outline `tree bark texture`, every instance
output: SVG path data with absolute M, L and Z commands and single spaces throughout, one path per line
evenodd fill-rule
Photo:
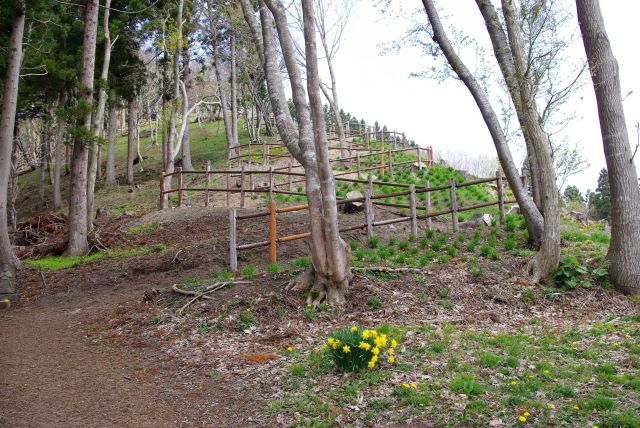
M 7 204 L 8 186 L 11 167 L 11 158 L 14 135 L 20 67 L 22 56 L 22 44 L 25 20 L 25 1 L 18 1 L 14 3 L 7 64 L 0 115 L 0 294 L 12 294 L 15 289 L 15 271 L 18 261 L 13 251 L 8 233 Z
M 133 164 L 135 157 L 136 150 L 135 145 L 136 117 L 136 107 L 137 103 L 135 98 L 128 99 L 127 118 L 128 127 L 127 140 L 127 179 L 126 183 L 130 186 L 134 184 L 134 168 Z
M 108 126 L 107 137 L 108 143 L 107 150 L 106 173 L 105 180 L 107 185 L 113 185 L 116 183 L 115 168 L 115 145 L 118 129 L 118 123 L 117 104 L 115 96 L 114 94 L 109 98 L 108 113 Z
M 61 178 L 62 156 L 62 150 L 64 143 L 65 131 L 66 123 L 63 115 L 59 115 L 57 119 L 55 143 L 54 169 L 53 180 L 53 201 L 54 209 L 59 210 L 63 204 L 61 193 Z M 58 100 L 58 109 L 64 109 L 66 102 L 66 91 L 61 91 Z
M 601 131 L 608 173 L 611 196 L 611 240 L 608 253 L 610 279 L 615 288 L 624 293 L 633 294 L 640 294 L 640 190 L 638 186 L 638 179 L 631 151 L 624 113 L 620 85 L 618 64 L 612 52 L 598 0 L 576 0 L 578 18 L 596 97 Z
M 77 256 L 86 254 L 89 249 L 87 237 L 87 179 L 88 149 L 87 142 L 81 137 L 75 137 L 73 144 L 73 151 L 71 165 L 71 184 L 69 204 L 68 233 L 68 242 L 66 254 L 70 256 Z M 93 97 L 93 85 L 97 29 L 99 6 L 99 0 L 88 0 L 85 9 L 85 27 L 80 78 L 80 99 L 87 107 L 92 105 Z M 78 119 L 78 126 L 83 128 L 89 133 L 91 129 L 91 116 L 87 110 Z
M 102 137 L 103 133 L 104 119 L 104 114 L 107 97 L 106 87 L 110 63 L 111 51 L 111 41 L 109 27 L 109 20 L 111 0 L 105 0 L 103 19 L 104 48 L 103 63 L 100 78 L 99 92 L 96 109 L 93 115 L 92 134 L 96 137 Z M 95 189 L 95 184 L 99 167 L 99 153 L 100 147 L 97 142 L 91 145 L 89 153 L 89 160 L 87 177 L 87 227 L 89 233 L 93 228 L 94 195 Z
M 188 124 L 184 131 L 182 142 L 182 166 L 183 170 L 191 171 L 194 169 L 193 167 L 190 150 L 190 138 L 189 127 Z M 184 84 L 187 90 L 187 95 L 190 84 L 190 63 L 189 46 L 184 47 L 184 63 L 183 76 Z M 185 103 L 189 100 L 183 100 L 183 103 Z M 187 117 L 187 124 L 189 123 L 189 119 Z

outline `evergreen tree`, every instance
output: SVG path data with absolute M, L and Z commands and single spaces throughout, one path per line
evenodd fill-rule
M 597 187 L 595 192 L 591 193 L 589 199 L 589 204 L 591 208 L 591 214 L 594 219 L 598 220 L 610 218 L 611 210 L 610 187 L 608 177 L 608 172 L 606 168 L 603 168 L 599 174 Z
M 569 203 L 574 202 L 583 203 L 586 201 L 585 200 L 579 189 L 574 185 L 570 185 L 565 188 L 564 195 L 563 195 L 565 202 Z

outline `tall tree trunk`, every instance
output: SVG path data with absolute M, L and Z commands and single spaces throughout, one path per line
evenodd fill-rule
M 351 276 L 349 248 L 339 236 L 334 184 L 329 162 L 323 120 L 315 46 L 313 16 L 309 9 L 313 5 L 309 2 L 302 2 L 305 13 L 305 43 L 307 47 L 307 77 L 311 106 L 307 104 L 305 89 L 302 77 L 295 60 L 295 52 L 286 19 L 285 9 L 279 1 L 267 0 L 260 3 L 260 11 L 265 62 L 264 67 L 269 89 L 269 94 L 281 137 L 292 154 L 305 167 L 311 237 L 310 248 L 313 268 L 310 275 L 304 275 L 298 285 L 308 286 L 310 280 L 314 282 L 312 292 L 316 294 L 313 302 L 315 306 L 326 299 L 331 305 L 343 305 L 345 298 L 345 293 Z M 292 89 L 293 100 L 295 104 L 298 127 L 298 133 L 290 116 L 278 70 L 272 31 L 272 23 L 269 10 L 273 13 Z M 252 19 L 245 12 L 245 19 Z
M 46 182 L 46 168 L 47 150 L 49 142 L 49 136 L 50 132 L 49 125 L 49 119 L 45 117 L 42 119 L 40 140 L 39 161 L 39 195 L 41 203 L 46 206 L 45 194 Z
M 523 40 L 519 24 L 516 18 L 516 9 L 512 0 L 502 0 L 502 8 L 512 54 L 514 59 L 514 65 L 522 103 L 524 122 L 521 122 L 521 127 L 527 129 L 531 138 L 530 144 L 533 151 L 533 159 L 538 169 L 541 201 L 544 218 L 543 240 L 539 251 L 529 264 L 528 269 L 532 276 L 533 282 L 537 282 L 541 279 L 548 278 L 558 266 L 560 254 L 560 227 L 559 194 L 555 180 L 555 170 L 547 134 L 543 130 L 539 120 L 535 97 L 532 91 L 531 79 L 528 73 Z
M 110 63 L 111 49 L 112 48 L 109 27 L 109 20 L 111 0 L 105 0 L 103 20 L 104 46 L 103 64 L 101 70 L 98 100 L 96 109 L 93 115 L 92 134 L 96 137 L 102 137 L 104 124 L 104 114 L 107 96 L 106 89 L 107 82 Z M 99 161 L 98 154 L 100 149 L 99 144 L 95 143 L 90 146 L 89 158 L 87 188 L 87 221 L 88 233 L 93 229 L 93 216 L 95 184 L 99 167 Z
M 127 145 L 127 179 L 126 183 L 130 186 L 134 184 L 134 169 L 133 164 L 135 157 L 135 141 L 136 119 L 136 98 L 130 98 L 127 105 L 128 107 L 127 112 L 128 110 L 127 118 L 128 122 Z
M 310 216 L 319 216 L 322 223 L 322 239 L 317 242 L 312 238 L 314 245 L 312 253 L 324 254 L 325 258 L 318 261 L 319 265 L 314 262 L 315 276 L 315 284 L 313 290 L 318 293 L 321 300 L 324 296 L 331 305 L 342 305 L 345 301 L 345 296 L 351 276 L 351 253 L 349 247 L 340 236 L 335 189 L 335 184 L 329 157 L 321 95 L 317 56 L 315 22 L 313 0 L 302 0 L 307 79 L 307 89 L 309 98 L 314 138 L 321 202 L 318 207 L 309 206 Z M 333 102 L 337 102 L 337 93 L 333 92 Z M 335 90 L 335 80 L 332 73 L 332 83 Z M 322 246 L 319 250 L 316 245 Z
M 237 77 L 236 56 L 235 35 L 232 34 L 230 38 L 231 64 L 230 88 L 231 104 L 231 122 L 233 145 L 234 150 L 236 155 L 238 155 L 240 151 L 236 148 L 238 145 L 238 111 L 237 100 L 238 96 L 237 91 Z
M 435 7 L 431 0 L 423 0 L 423 5 L 427 14 L 433 30 L 433 41 L 438 44 L 444 55 L 456 74 L 465 85 L 474 99 L 486 124 L 496 148 L 497 155 L 511 189 L 525 218 L 530 239 L 534 244 L 538 245 L 542 243 L 544 220 L 540 212 L 522 185 L 519 172 L 514 163 L 509 147 L 497 116 L 485 94 L 473 75 L 458 56 L 450 42 L 442 25 Z
M 61 178 L 62 156 L 62 151 L 64 144 L 64 140 L 66 123 L 63 115 L 61 113 L 57 118 L 56 134 L 55 141 L 54 173 L 53 186 L 53 201 L 54 209 L 58 210 L 62 208 L 63 202 L 61 194 Z M 61 91 L 58 98 L 58 109 L 61 110 L 65 107 L 66 101 L 66 91 Z
M 8 232 L 7 213 L 7 203 L 8 187 L 11 164 L 11 157 L 14 135 L 20 65 L 22 57 L 22 46 L 25 18 L 25 1 L 16 1 L 12 13 L 12 26 L 7 56 L 6 73 L 4 77 L 4 84 L 2 102 L 0 113 L 0 294 L 12 294 L 15 289 L 15 269 L 18 263 L 12 248 Z
M 71 170 L 71 184 L 69 204 L 68 235 L 68 243 L 66 254 L 70 256 L 77 256 L 86 254 L 89 249 L 87 234 L 87 179 L 88 147 L 82 137 L 75 137 L 73 144 L 73 150 Z M 85 25 L 81 70 L 80 75 L 80 99 L 86 106 L 91 106 L 93 99 L 93 83 L 95 63 L 95 57 L 99 2 L 98 0 L 88 0 L 86 4 Z M 91 130 L 91 117 L 87 109 L 78 120 L 78 126 L 84 127 L 88 134 Z
M 576 0 L 577 12 L 586 54 L 588 60 L 597 102 L 600 125 L 608 173 L 611 196 L 611 240 L 608 253 L 609 265 L 609 276 L 614 287 L 624 293 L 633 294 L 640 294 L 640 190 L 632 152 L 630 147 L 623 107 L 619 77 L 619 69 L 608 38 L 598 0 Z
M 195 168 L 193 168 L 190 150 L 190 137 L 189 128 L 188 124 L 184 131 L 184 134 L 182 140 L 182 166 L 184 170 L 192 171 Z M 186 46 L 184 50 L 184 64 L 183 77 L 185 86 L 187 89 L 187 93 L 190 86 L 190 76 L 191 78 L 189 62 L 190 64 L 189 46 Z M 187 119 L 187 125 L 189 122 L 188 117 Z
M 215 77 L 218 88 L 218 94 L 221 101 L 220 106 L 224 124 L 228 150 L 228 156 L 232 158 L 235 154 L 234 147 L 235 147 L 231 121 L 225 92 L 221 75 L 218 56 L 216 52 L 217 48 L 215 40 L 214 41 L 212 57 Z
M 105 180 L 107 185 L 112 185 L 116 183 L 115 170 L 115 145 L 118 129 L 118 125 L 117 102 L 114 94 L 109 98 L 108 119 L 108 129 L 107 136 L 108 144 L 107 151 L 106 174 Z

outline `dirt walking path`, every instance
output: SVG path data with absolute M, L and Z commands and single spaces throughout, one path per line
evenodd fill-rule
M 95 343 L 86 335 L 87 329 L 86 320 L 105 309 L 102 299 L 79 295 L 67 300 L 63 295 L 45 297 L 35 303 L 0 315 L 0 339 L 2 343 L 0 355 L 1 378 L 0 383 L 0 427 L 106 427 L 158 427 L 179 425 L 177 417 L 158 386 L 148 381 L 132 377 L 132 361 L 127 356 Z M 108 296 L 112 304 L 128 297 L 124 294 Z

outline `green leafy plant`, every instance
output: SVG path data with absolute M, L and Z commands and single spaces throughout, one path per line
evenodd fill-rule
M 381 306 L 382 308 L 382 301 L 376 296 L 370 296 L 367 301 L 367 306 L 372 309 L 379 309 Z
M 250 277 L 256 274 L 256 268 L 253 266 L 245 266 L 242 270 L 242 275 L 245 277 Z
M 380 237 L 376 236 L 373 236 L 368 238 L 367 243 L 369 248 L 374 249 L 378 247 L 380 243 Z
M 236 320 L 235 326 L 236 330 L 241 331 L 247 330 L 254 324 L 255 318 L 253 313 L 250 308 L 246 308 L 244 311 L 239 314 Z
M 567 289 L 574 289 L 582 283 L 581 278 L 584 274 L 588 273 L 588 269 L 580 264 L 576 258 L 572 256 L 560 260 L 559 265 L 553 275 L 554 282 L 557 287 Z
M 345 372 L 355 372 L 363 369 L 367 367 L 373 369 L 379 364 L 379 360 L 385 358 L 389 364 L 394 364 L 395 360 L 395 350 L 397 343 L 395 339 L 389 340 L 386 334 L 373 330 L 367 330 L 354 326 L 349 329 L 340 329 L 336 330 L 328 337 L 326 351 L 328 356 L 335 364 L 338 370 Z

